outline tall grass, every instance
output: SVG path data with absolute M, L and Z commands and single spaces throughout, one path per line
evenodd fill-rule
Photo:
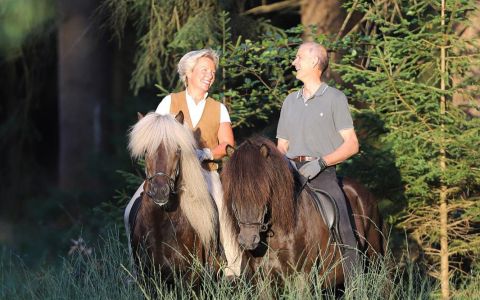
M 260 274 L 259 279 L 255 284 L 243 277 L 237 279 L 233 282 L 224 278 L 217 279 L 214 273 L 199 266 L 192 267 L 200 278 L 201 285 L 195 285 L 188 281 L 176 280 L 174 286 L 167 288 L 157 281 L 150 282 L 141 274 L 135 277 L 131 267 L 126 245 L 121 243 L 118 230 L 112 230 L 99 244 L 91 254 L 79 252 L 61 259 L 57 266 L 43 266 L 33 271 L 28 269 L 19 258 L 4 249 L 0 255 L 0 299 L 171 299 L 261 299 L 277 298 L 284 299 L 332 299 L 340 293 L 322 287 L 325 277 L 314 272 L 310 274 L 294 274 L 285 279 L 285 285 L 274 284 L 271 279 Z M 402 267 L 397 266 L 389 255 L 369 265 L 369 272 L 356 272 L 351 285 L 342 294 L 343 299 L 434 299 L 438 288 L 436 281 L 423 274 L 421 270 L 412 264 Z M 472 279 L 458 290 L 456 294 L 458 299 L 472 299 L 480 297 L 480 274 L 472 274 Z M 150 292 L 145 286 L 150 286 Z
M 82 252 L 74 252 L 65 258 L 61 258 L 57 266 L 42 266 L 33 271 L 26 267 L 21 260 L 4 249 L 1 254 L 0 261 L 0 299 L 128 299 L 143 299 L 137 287 L 131 284 L 126 284 L 127 275 L 122 269 L 122 264 L 128 263 L 128 257 L 126 251 L 120 241 L 118 230 L 111 230 L 107 236 L 102 239 L 95 251 L 90 254 Z

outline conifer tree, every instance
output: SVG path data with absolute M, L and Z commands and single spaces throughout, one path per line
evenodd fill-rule
M 341 71 L 343 80 L 354 86 L 352 96 L 358 101 L 365 101 L 369 107 L 363 111 L 375 115 L 384 122 L 387 132 L 383 142 L 390 146 L 404 185 L 404 196 L 408 203 L 401 224 L 422 248 L 428 259 L 430 273 L 440 280 L 442 299 L 449 299 L 452 275 L 466 271 L 460 262 L 465 258 L 478 259 L 480 255 L 480 237 L 478 233 L 480 206 L 479 202 L 480 184 L 480 119 L 471 117 L 451 102 L 454 94 L 461 94 L 478 106 L 473 100 L 479 91 L 479 79 L 469 75 L 473 67 L 478 67 L 480 61 L 478 40 L 466 40 L 459 37 L 454 29 L 466 22 L 469 12 L 475 9 L 475 1 L 414 1 L 354 1 L 354 5 L 365 15 L 356 35 L 352 34 L 341 40 L 338 51 L 343 51 L 343 61 L 334 67 Z M 454 84 L 453 78 L 463 78 Z
M 135 94 L 143 87 L 155 84 L 161 90 L 160 94 L 164 95 L 181 86 L 176 71 L 176 65 L 181 56 L 189 51 L 207 47 L 218 49 L 225 43 L 224 28 L 225 23 L 222 19 L 224 15 L 223 10 L 233 1 L 223 1 L 209 0 L 203 1 L 187 0 L 104 0 L 101 10 L 108 11 L 107 26 L 113 30 L 119 42 L 122 43 L 122 37 L 128 24 L 132 24 L 135 31 L 135 38 L 137 42 L 134 61 L 135 67 L 131 78 L 130 85 Z M 267 21 L 253 19 L 247 16 L 243 16 L 236 14 L 229 26 L 236 28 L 235 40 L 238 35 L 258 37 L 261 32 L 280 31 Z
M 135 67 L 130 84 L 134 92 L 138 93 L 139 89 L 150 84 L 157 83 L 168 88 L 174 87 L 176 82 L 175 66 L 178 59 L 172 49 L 193 49 L 214 43 L 218 43 L 218 38 L 215 34 L 215 18 L 217 10 L 217 1 L 212 0 L 202 1 L 166 0 L 105 0 L 101 9 L 109 12 L 108 24 L 114 31 L 120 43 L 127 23 L 133 24 L 137 41 L 137 46 L 134 59 Z

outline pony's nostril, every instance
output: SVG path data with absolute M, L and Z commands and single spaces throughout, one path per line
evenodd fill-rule
M 154 187 L 152 186 L 148 189 L 147 194 L 148 196 L 153 197 L 156 195 L 157 191 L 158 190 Z
M 259 235 L 254 235 L 253 238 L 252 244 L 257 245 L 258 245 L 259 241 L 260 243 L 260 239 Z
M 256 248 L 258 245 L 260 241 L 260 239 L 259 235 L 252 235 L 254 236 L 247 235 L 246 237 L 240 234 L 239 234 L 237 238 L 239 245 L 242 249 L 252 250 Z
M 166 185 L 162 187 L 160 191 L 162 195 L 167 196 L 169 195 L 170 191 L 168 186 Z
M 237 238 L 238 244 L 239 242 L 240 247 L 244 248 L 246 247 L 246 243 L 245 240 L 242 235 L 239 235 Z

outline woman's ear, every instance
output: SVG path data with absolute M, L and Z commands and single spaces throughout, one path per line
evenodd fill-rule
M 188 86 L 188 83 L 189 79 L 192 75 L 193 71 L 191 70 L 187 71 L 185 73 L 185 85 Z

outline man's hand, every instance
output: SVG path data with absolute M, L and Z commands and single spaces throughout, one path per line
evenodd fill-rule
M 314 178 L 320 173 L 327 168 L 327 165 L 323 158 L 320 158 L 309 162 L 305 164 L 298 170 L 301 175 L 308 179 L 312 179 Z
M 212 160 L 213 158 L 213 156 L 211 150 L 208 148 L 204 148 L 202 149 L 196 149 L 196 154 L 199 161 L 201 162 L 205 160 Z

